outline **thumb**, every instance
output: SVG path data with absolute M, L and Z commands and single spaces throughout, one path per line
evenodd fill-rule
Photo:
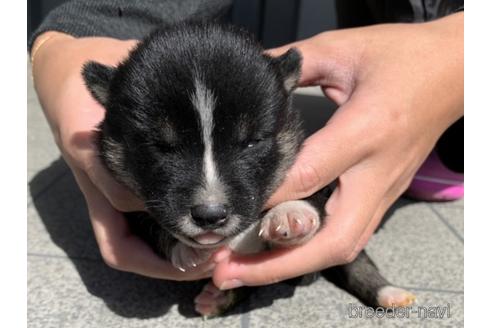
M 349 101 L 336 112 L 324 127 L 306 139 L 298 156 L 293 166 L 289 169 L 283 182 L 266 204 L 267 209 L 283 201 L 306 198 L 329 184 L 357 162 L 365 155 L 364 140 L 362 135 L 366 129 L 362 128 L 365 123 L 357 109 Z M 354 140 L 362 140 L 354 144 Z
M 77 150 L 74 155 L 78 157 L 77 161 L 81 168 L 91 181 L 111 204 L 113 208 L 122 212 L 143 211 L 146 205 L 127 187 L 116 180 L 104 166 L 98 154 L 97 148 L 94 142 L 94 131 L 88 132 L 78 132 L 71 139 Z
M 367 185 L 374 185 L 375 178 L 362 172 L 340 177 L 339 184 L 326 205 L 328 215 L 325 226 L 307 243 L 294 248 L 282 248 L 251 255 L 244 255 L 232 254 L 228 257 L 216 256 L 215 261 L 218 262 L 213 276 L 214 284 L 221 289 L 237 288 L 243 285 L 252 286 L 270 284 L 333 266 L 351 262 L 362 248 L 361 239 L 364 233 L 370 236 L 378 220 L 371 221 L 380 203 L 381 191 L 377 188 L 369 193 L 367 189 Z
M 325 264 L 319 262 L 320 257 L 311 256 L 313 252 L 317 254 L 316 247 L 326 247 L 318 245 L 324 240 L 318 240 L 312 239 L 309 243 L 295 248 L 290 248 L 276 249 L 252 255 L 241 255 L 232 253 L 229 257 L 217 263 L 214 271 L 213 278 L 214 284 L 222 290 L 236 288 L 245 285 L 250 286 L 270 284 L 301 275 L 310 272 L 315 271 Z

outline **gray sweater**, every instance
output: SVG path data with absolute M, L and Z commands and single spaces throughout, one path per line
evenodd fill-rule
M 187 19 L 206 20 L 219 19 L 226 16 L 232 4 L 232 0 L 140 0 L 136 1 L 114 0 L 84 0 L 80 1 L 74 0 L 63 4 L 51 11 L 31 37 L 28 43 L 28 47 L 30 52 L 34 39 L 40 34 L 46 31 L 53 30 L 64 32 L 77 37 L 96 36 L 109 36 L 120 39 L 141 39 L 158 25 L 173 23 Z
M 71 0 L 52 10 L 33 34 L 28 42 L 28 47 L 30 52 L 34 40 L 40 34 L 46 31 L 53 30 L 64 32 L 77 37 L 96 36 L 106 36 L 121 39 L 141 39 L 158 25 L 173 23 L 189 19 L 200 20 L 215 20 L 227 17 L 234 0 L 86 0 Z M 339 25 L 345 27 L 388 22 L 415 22 L 431 20 L 463 9 L 464 0 L 360 0 L 354 1 L 341 0 L 336 1 Z M 361 19 L 360 14 L 370 16 L 370 20 Z M 344 24 L 345 19 L 341 16 L 349 17 L 350 21 Z

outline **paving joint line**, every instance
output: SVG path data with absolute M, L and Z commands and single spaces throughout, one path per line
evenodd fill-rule
M 242 309 L 242 313 L 240 317 L 240 327 L 243 328 L 249 328 L 250 326 L 250 312 L 247 310 L 250 308 L 249 303 L 249 299 L 247 303 L 248 305 L 247 307 L 245 303 L 243 303 Z
M 433 292 L 443 293 L 460 294 L 464 294 L 464 291 L 456 290 L 450 290 L 435 288 L 420 287 L 404 286 L 398 286 L 405 289 L 407 289 L 416 291 Z
M 464 239 L 458 231 L 448 222 L 447 221 L 432 205 L 428 204 L 426 204 L 431 210 L 438 218 L 443 224 L 447 226 L 447 228 L 463 243 L 464 243 Z

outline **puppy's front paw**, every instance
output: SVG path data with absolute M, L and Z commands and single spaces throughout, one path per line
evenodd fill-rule
M 274 207 L 263 217 L 260 228 L 259 235 L 265 240 L 277 245 L 282 246 L 296 245 L 301 244 L 312 238 L 312 236 L 316 233 L 320 226 L 320 219 L 319 214 L 315 208 L 306 201 L 300 200 L 288 201 L 280 204 Z
M 196 267 L 201 264 L 206 262 L 210 258 L 211 254 L 210 250 L 203 249 L 199 249 L 193 248 L 180 242 L 178 242 L 173 248 L 171 252 L 170 260 L 174 267 L 184 272 L 188 270 Z

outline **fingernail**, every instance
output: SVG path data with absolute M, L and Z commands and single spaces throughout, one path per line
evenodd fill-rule
M 223 282 L 219 288 L 221 290 L 226 290 L 240 287 L 244 285 L 243 282 L 238 279 L 233 279 Z

